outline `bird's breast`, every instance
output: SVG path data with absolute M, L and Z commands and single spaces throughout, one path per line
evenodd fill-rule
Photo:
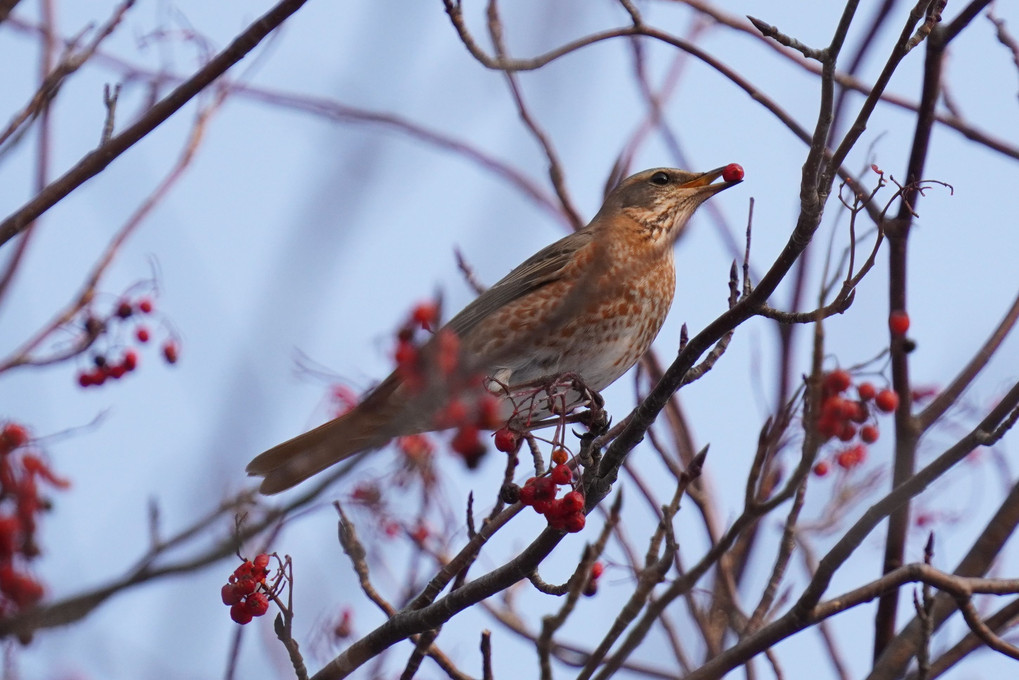
M 563 373 L 578 373 L 590 389 L 602 390 L 621 376 L 646 352 L 657 335 L 671 306 L 675 285 L 675 273 L 671 252 L 648 263 L 632 258 L 614 258 L 600 267 L 596 258 L 585 270 L 546 285 L 496 311 L 472 335 L 471 350 L 480 365 L 490 372 L 509 371 L 511 384 L 520 384 Z

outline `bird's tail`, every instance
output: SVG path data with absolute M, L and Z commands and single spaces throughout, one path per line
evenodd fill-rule
M 382 447 L 392 438 L 436 429 L 436 415 L 449 398 L 449 376 L 438 377 L 412 392 L 406 391 L 401 374 L 394 372 L 365 396 L 364 400 L 348 412 L 308 432 L 293 438 L 255 457 L 246 468 L 248 475 L 263 477 L 259 490 L 264 494 L 275 494 L 290 488 L 331 466 L 362 452 Z
M 380 433 L 374 423 L 367 422 L 357 408 L 308 432 L 297 436 L 262 453 L 249 463 L 246 470 L 249 475 L 263 477 L 259 491 L 264 494 L 275 494 L 290 488 L 333 465 L 364 451 L 382 447 L 392 437 Z

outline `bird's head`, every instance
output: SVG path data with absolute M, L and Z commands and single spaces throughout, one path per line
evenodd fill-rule
M 672 168 L 656 168 L 643 171 L 626 178 L 610 192 L 594 222 L 616 221 L 620 218 L 629 218 L 623 220 L 628 227 L 635 228 L 639 237 L 658 243 L 671 243 L 675 241 L 698 206 L 712 196 L 741 182 L 743 178 L 743 168 L 734 163 L 701 174 Z

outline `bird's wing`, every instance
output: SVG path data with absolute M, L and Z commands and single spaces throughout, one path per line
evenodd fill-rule
M 518 266 L 469 304 L 448 323 L 447 327 L 462 337 L 491 314 L 508 303 L 562 278 L 563 272 L 575 253 L 589 244 L 593 237 L 590 231 L 584 230 L 567 236 L 541 250 Z

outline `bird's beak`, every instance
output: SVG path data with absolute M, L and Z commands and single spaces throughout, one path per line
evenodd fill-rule
M 682 185 L 685 188 L 691 188 L 710 187 L 712 195 L 726 189 L 743 182 L 742 175 L 739 179 L 727 180 L 717 184 L 713 184 L 714 181 L 722 176 L 727 166 L 724 166 L 704 173 Z

